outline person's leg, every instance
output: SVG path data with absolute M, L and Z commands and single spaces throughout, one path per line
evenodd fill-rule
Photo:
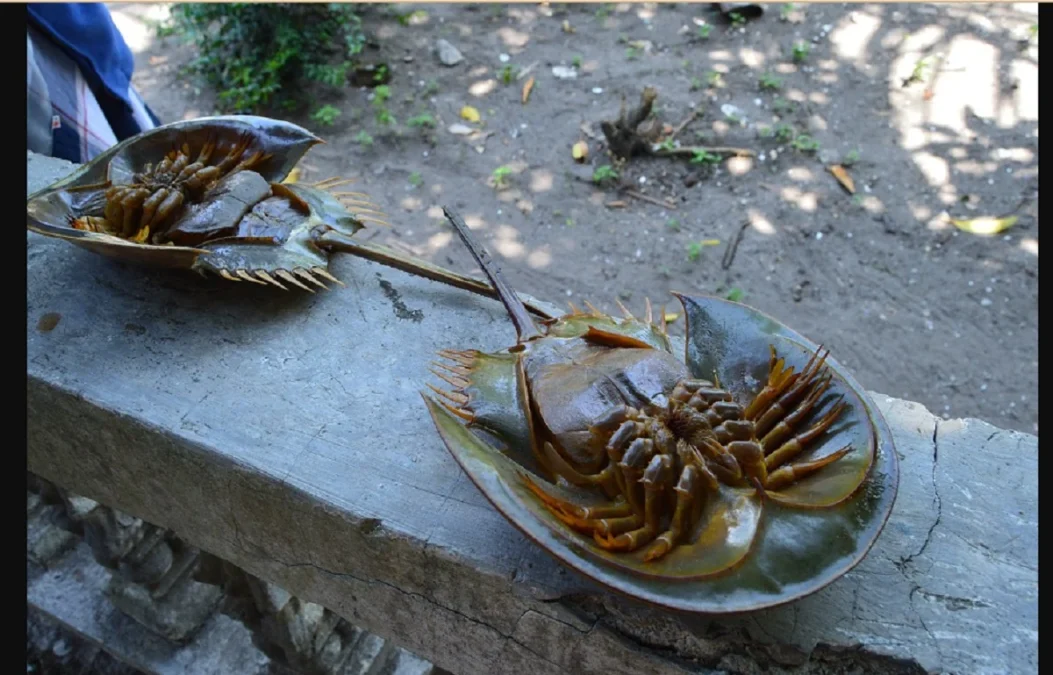
M 75 64 L 45 36 L 28 27 L 27 32 L 32 48 L 34 60 L 46 86 L 46 96 L 50 103 L 51 111 L 47 123 L 50 128 L 52 144 L 51 155 L 77 163 L 85 163 L 117 143 L 117 138 L 91 90 Z
M 37 153 L 50 156 L 52 152 L 52 109 L 46 81 L 35 58 L 32 40 L 27 33 L 27 149 Z
M 133 86 L 129 88 L 129 96 L 132 106 L 132 113 L 135 120 L 143 131 L 151 129 L 161 125 L 160 120 L 143 100 L 136 89 Z

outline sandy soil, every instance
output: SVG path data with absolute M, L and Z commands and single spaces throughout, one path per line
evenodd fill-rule
M 475 267 L 442 218 L 440 204 L 457 208 L 498 258 L 513 286 L 548 300 L 591 301 L 611 311 L 616 297 L 641 310 L 645 296 L 680 311 L 668 290 L 737 296 L 825 345 L 871 390 L 918 401 L 945 417 L 978 417 L 1003 427 L 1037 433 L 1038 151 L 1037 37 L 1023 44 L 1038 15 L 1034 5 L 795 5 L 768 5 L 764 15 L 737 28 L 707 5 L 377 5 L 365 7 L 363 19 L 376 44 L 366 56 L 391 68 L 389 110 L 399 124 L 384 127 L 375 120 L 371 89 L 349 87 L 316 102 L 342 110 L 330 126 L 302 114 L 291 118 L 328 140 L 306 158 L 303 180 L 349 175 L 389 214 L 393 229 L 376 229 L 375 238 L 464 272 Z M 674 126 L 694 112 L 698 115 L 678 136 L 682 143 L 742 146 L 757 154 L 707 167 L 684 159 L 636 158 L 621 169 L 618 183 L 599 187 L 590 182 L 595 168 L 609 163 L 599 123 L 617 117 L 622 97 L 634 105 L 647 84 L 657 89 L 657 118 Z M 213 113 L 214 94 L 179 71 L 195 53 L 179 36 L 159 38 L 149 25 L 164 6 L 110 5 L 138 58 L 135 84 L 165 122 Z M 962 232 L 948 220 L 1017 215 L 1015 226 L 993 237 Z M 783 124 L 819 142 L 818 152 L 803 151 L 762 131 Z M 451 68 L 440 64 L 434 47 L 440 37 L 458 47 L 465 59 Z M 844 191 L 826 167 L 846 161 L 857 192 Z M 530 66 L 536 83 L 526 105 L 515 73 Z M 587 164 L 574 163 L 570 147 L 582 139 L 590 144 Z M 406 121 L 425 113 L 436 119 L 435 129 L 410 127 Z M 800 40 L 811 45 L 804 62 L 794 62 L 792 48 Z M 480 111 L 479 124 L 459 119 L 465 104 Z M 471 137 L 449 132 L 455 123 L 482 130 Z M 493 172 L 508 166 L 507 186 L 494 185 Z M 552 70 L 560 66 L 576 69 L 576 78 L 560 79 Z M 423 9 L 415 21 L 399 22 L 397 15 Z M 505 65 L 512 66 L 513 82 L 501 81 Z M 627 189 L 662 202 L 665 206 L 633 197 Z M 920 79 L 908 81 L 921 59 Z

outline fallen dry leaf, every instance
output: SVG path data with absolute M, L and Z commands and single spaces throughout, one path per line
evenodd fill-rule
M 535 79 L 532 75 L 526 82 L 523 87 L 522 92 L 522 103 L 526 104 L 529 98 L 531 92 L 535 83 Z
M 722 242 L 718 239 L 707 239 L 700 242 L 701 246 L 717 246 Z
M 664 319 L 667 324 L 675 322 L 679 317 L 679 313 L 664 313 Z
M 448 129 L 449 132 L 456 135 L 469 135 L 476 131 L 472 128 L 460 123 L 456 123 L 449 126 Z
M 616 200 L 614 201 L 608 202 L 604 205 L 610 208 L 624 208 L 628 206 L 627 202 L 620 200 Z
M 562 23 L 562 28 L 563 32 L 570 34 L 575 33 L 575 29 L 570 24 L 569 20 L 564 20 Z
M 588 153 L 588 144 L 584 141 L 579 141 L 572 146 L 572 155 L 575 160 L 580 163 L 584 162 L 586 160 Z
M 1000 218 L 990 217 L 983 217 L 972 219 L 963 220 L 951 219 L 951 223 L 963 231 L 980 235 L 992 235 L 997 234 L 1013 226 L 1017 222 L 1018 217 L 1014 215 Z
M 480 115 L 477 109 L 471 106 L 463 106 L 460 112 L 461 118 L 471 122 L 480 122 Z
M 851 194 L 855 194 L 855 188 L 853 179 L 841 165 L 832 165 L 828 167 L 828 171 L 835 177 L 845 190 Z
M 281 183 L 289 184 L 293 184 L 297 183 L 300 179 L 301 171 L 299 167 L 294 167 L 289 173 L 287 177 Z

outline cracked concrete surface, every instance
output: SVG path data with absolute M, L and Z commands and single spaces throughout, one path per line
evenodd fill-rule
M 974 420 L 938 420 L 919 404 L 872 394 L 894 432 L 902 473 L 896 508 L 875 548 L 852 572 L 819 593 L 789 605 L 738 617 L 715 618 L 667 614 L 609 594 L 558 564 L 505 521 L 462 474 L 436 435 L 420 401 L 421 376 L 436 349 L 465 345 L 491 350 L 515 337 L 498 305 L 352 257 L 338 258 L 331 267 L 348 287 L 309 296 L 118 264 L 62 242 L 28 234 L 28 469 L 60 485 L 175 531 L 180 537 L 461 675 L 500 673 L 841 673 L 1037 673 L 1037 438 Z M 64 163 L 31 156 L 29 184 L 40 187 L 69 169 Z M 49 312 L 61 316 L 53 331 L 38 331 L 38 319 Z M 395 312 L 382 281 L 397 291 L 403 312 Z

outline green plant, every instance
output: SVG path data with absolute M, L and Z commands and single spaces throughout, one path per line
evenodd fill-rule
M 732 287 L 729 291 L 725 296 L 727 300 L 735 302 L 739 302 L 744 296 L 744 292 L 740 289 L 736 287 Z
M 613 4 L 606 4 L 598 9 L 595 13 L 596 18 L 602 20 L 606 19 L 609 15 L 613 9 Z
M 666 227 L 675 232 L 679 232 L 681 227 L 680 220 L 674 217 L 668 219 L 666 223 Z
M 788 21 L 792 13 L 796 8 L 793 3 L 786 3 L 782 5 L 780 13 L 780 19 L 783 21 Z
M 642 50 L 636 47 L 630 47 L 626 49 L 625 55 L 627 60 L 636 60 L 639 56 Z
M 846 154 L 842 161 L 842 165 L 846 166 L 851 166 L 856 163 L 860 160 L 860 153 L 857 149 L 853 149 Z
M 179 32 L 179 28 L 175 24 L 170 18 L 164 21 L 159 21 L 147 18 L 143 18 L 146 24 L 153 27 L 156 36 L 160 39 L 174 35 Z
M 712 165 L 720 162 L 720 156 L 709 152 L 705 150 L 695 150 L 689 163 L 698 164 Z
M 690 86 L 689 91 L 695 91 L 702 88 L 703 83 L 700 79 L 696 77 L 692 77 Z
M 374 106 L 382 106 L 390 98 L 391 94 L 390 87 L 386 85 L 382 85 L 374 88 L 374 97 L 373 102 Z
M 415 20 L 422 21 L 427 18 L 427 12 L 423 10 L 417 10 L 409 12 L 396 14 L 396 18 L 399 24 L 403 26 L 408 26 Z
M 582 67 L 583 60 L 581 55 L 575 55 L 572 60 L 572 64 L 574 68 L 579 69 Z
M 382 85 L 374 88 L 374 97 L 372 103 L 376 110 L 375 119 L 379 124 L 390 125 L 394 124 L 396 121 L 390 111 L 386 108 L 385 104 L 391 96 L 390 86 Z
M 809 136 L 805 134 L 800 134 L 795 136 L 791 142 L 791 146 L 796 150 L 803 152 L 814 152 L 818 150 L 820 146 L 820 144 Z
M 782 85 L 782 80 L 778 77 L 770 73 L 763 73 L 759 79 L 759 87 L 763 90 L 778 90 Z
M 508 187 L 508 180 L 512 174 L 512 169 L 507 166 L 501 166 L 492 171 L 492 177 L 495 187 L 500 188 Z
M 272 105 L 294 107 L 299 104 L 297 97 L 302 88 L 296 85 L 307 79 L 332 87 L 343 85 L 349 69 L 365 44 L 365 37 L 354 4 L 184 3 L 178 3 L 171 8 L 174 26 L 188 36 L 199 55 L 188 67 L 189 71 L 202 76 L 217 92 L 217 106 L 225 112 L 252 113 Z
M 429 114 L 425 113 L 424 114 L 418 115 L 407 120 L 407 125 L 413 127 L 435 128 L 436 124 L 434 117 Z
M 712 71 L 707 71 L 706 75 L 707 81 L 710 86 L 717 87 L 719 88 L 724 86 L 723 75 L 719 72 L 710 70 Z
M 353 138 L 354 142 L 364 146 L 371 146 L 374 142 L 373 138 L 370 134 L 363 130 L 358 132 Z
M 779 123 L 774 129 L 774 136 L 781 142 L 788 142 L 794 139 L 796 133 L 794 128 L 790 125 L 785 123 Z
M 774 112 L 781 115 L 791 113 L 795 110 L 795 106 L 792 102 L 777 96 L 772 103 L 772 108 Z
M 745 25 L 746 21 L 746 17 L 742 14 L 738 12 L 732 12 L 728 15 L 732 23 L 733 27 L 740 27 Z
M 436 95 L 440 90 L 440 86 L 436 80 L 430 80 L 425 86 L 421 94 L 425 97 L 430 97 Z
M 512 65 L 505 65 L 501 70 L 499 76 L 502 82 L 506 85 L 510 84 L 514 78 L 514 73 Z
M 328 126 L 332 125 L 337 117 L 341 114 L 341 111 L 335 107 L 327 104 L 322 106 L 311 115 L 311 118 L 321 124 Z
M 919 82 L 923 81 L 924 73 L 928 66 L 927 60 L 924 57 L 916 61 L 911 73 L 910 76 L 904 79 L 902 84 L 905 87 L 913 83 Z
M 700 258 L 703 248 L 702 242 L 693 241 L 687 244 L 687 256 L 689 260 L 693 262 L 698 260 Z
M 594 171 L 592 179 L 595 184 L 601 184 L 607 181 L 612 181 L 618 179 L 618 174 L 616 170 L 609 165 L 603 165 L 596 168 Z
M 799 63 L 804 62 L 807 58 L 810 52 L 810 45 L 806 42 L 796 42 L 792 48 L 792 58 L 794 62 Z
M 708 39 L 711 31 L 712 26 L 708 24 L 702 24 L 697 29 L 697 36 L 701 39 Z
M 419 172 L 412 172 L 408 179 L 409 183 L 414 187 L 419 187 L 423 182 L 423 178 Z

